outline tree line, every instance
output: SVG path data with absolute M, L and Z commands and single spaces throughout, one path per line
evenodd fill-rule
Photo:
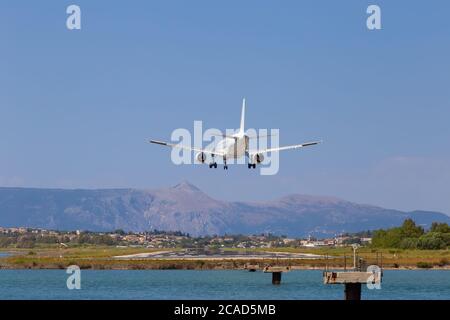
M 430 250 L 439 249 L 446 249 L 450 247 L 450 226 L 446 223 L 433 222 L 429 230 L 425 231 L 423 227 L 419 226 L 411 219 L 406 219 L 400 227 L 377 230 L 373 232 L 372 242 L 372 246 L 378 248 L 389 248 L 412 249 L 426 249 Z

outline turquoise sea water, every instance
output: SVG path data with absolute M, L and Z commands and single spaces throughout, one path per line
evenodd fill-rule
M 68 290 L 66 285 L 67 275 L 64 270 L 0 270 L 0 299 L 343 299 L 343 285 L 323 285 L 322 280 L 322 270 L 293 271 L 282 275 L 282 284 L 278 286 L 271 285 L 271 275 L 260 272 L 230 271 L 158 270 L 98 270 L 81 270 L 81 290 Z M 450 271 L 440 270 L 409 270 L 391 271 L 384 271 L 383 283 L 380 290 L 370 290 L 363 284 L 362 299 L 450 299 Z

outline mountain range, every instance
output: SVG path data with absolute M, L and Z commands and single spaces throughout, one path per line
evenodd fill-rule
M 111 231 L 117 229 L 129 231 L 146 231 L 155 229 L 170 231 L 180 231 L 194 235 L 252 234 L 267 233 L 297 237 L 310 235 L 324 237 L 346 232 L 353 232 L 398 226 L 407 218 L 412 218 L 419 224 L 427 228 L 435 221 L 450 223 L 450 217 L 444 213 L 423 211 L 406 212 L 369 205 L 355 203 L 332 197 L 315 196 L 295 194 L 270 201 L 252 202 L 232 202 L 217 200 L 212 198 L 187 181 L 172 187 L 152 190 L 128 189 L 104 189 L 92 190 L 70 189 L 0 188 L 0 227 L 28 227 L 65 230 Z

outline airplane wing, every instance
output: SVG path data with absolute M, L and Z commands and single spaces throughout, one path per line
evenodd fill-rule
M 270 137 L 272 136 L 276 136 L 278 134 L 266 134 L 262 135 L 258 135 L 252 136 L 248 136 L 249 139 L 256 139 Z
M 309 146 L 316 145 L 322 142 L 323 141 L 312 141 L 314 142 L 309 142 L 301 144 L 296 145 L 284 146 L 285 147 L 271 148 L 254 151 L 250 151 L 249 154 L 259 154 L 263 153 L 276 152 L 285 150 L 296 149 Z
M 198 152 L 202 152 L 206 154 L 210 154 L 210 155 L 223 157 L 225 155 L 222 153 L 210 150 L 207 150 L 199 148 L 194 148 L 178 144 L 174 144 L 161 141 L 154 140 L 150 140 L 149 142 L 155 144 L 166 146 L 173 148 L 178 148 L 187 150 L 192 151 Z

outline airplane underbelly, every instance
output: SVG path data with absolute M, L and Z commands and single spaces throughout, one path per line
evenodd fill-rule
M 231 147 L 231 146 L 227 149 L 226 156 L 228 158 L 239 158 L 245 155 L 245 149 L 243 146 L 243 145 L 238 144 Z

